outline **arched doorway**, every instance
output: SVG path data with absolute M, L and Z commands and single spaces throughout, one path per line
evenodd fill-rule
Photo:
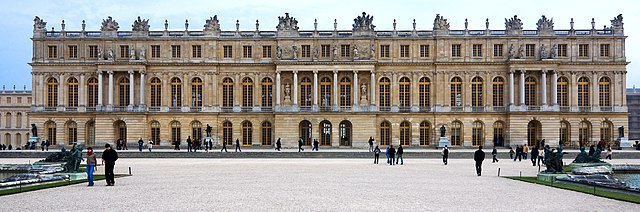
M 194 141 L 198 141 L 202 142 L 202 130 L 203 126 L 201 122 L 196 120 L 195 120 L 191 122 L 191 136 L 193 140 Z
M 474 121 L 472 125 L 472 144 L 473 146 L 477 146 L 484 145 L 484 126 L 482 122 L 480 121 Z
M 222 130 L 223 132 L 222 139 L 223 137 L 223 142 L 226 142 L 227 145 L 233 145 L 232 134 L 233 126 L 231 122 L 227 121 L 226 120 L 223 124 Z
M 560 142 L 565 146 L 570 144 L 570 123 L 566 121 L 561 121 L 560 123 L 559 134 Z
M 319 130 L 320 136 L 320 145 L 323 146 L 331 146 L 331 141 L 332 127 L 331 122 L 327 121 L 329 120 L 325 120 L 321 122 L 320 123 L 320 132 Z
M 95 144 L 95 123 L 92 119 L 91 121 L 88 121 L 85 125 L 85 141 L 87 146 L 94 146 Z
M 391 129 L 391 124 L 387 121 L 383 121 L 380 125 L 380 145 L 385 146 L 387 146 L 391 144 L 391 133 L 390 135 Z
M 411 124 L 407 121 L 403 121 L 400 125 L 400 145 L 409 146 L 411 141 Z
M 505 126 L 503 122 L 499 121 L 495 121 L 493 125 L 493 132 L 494 146 L 503 146 L 504 144 L 505 131 L 504 126 Z
M 252 144 L 252 137 L 253 131 L 252 124 L 250 121 L 246 120 L 247 121 L 242 122 L 242 145 L 245 146 L 251 146 Z
M 536 120 L 533 120 L 529 122 L 527 128 L 527 145 L 529 146 L 533 146 L 537 144 L 537 143 L 541 138 L 542 137 L 541 124 L 540 122 Z
M 311 133 L 312 127 L 311 123 L 307 120 L 304 120 L 299 123 L 299 137 L 303 139 L 303 145 L 311 145 L 312 134 Z
M 124 142 L 128 141 L 127 140 L 127 126 L 125 122 L 121 120 L 117 120 L 119 121 L 114 122 L 114 131 L 115 135 L 114 136 L 115 140 L 114 142 L 120 139 Z
M 352 126 L 351 122 L 345 120 L 341 122 L 339 126 L 340 140 L 340 146 L 351 146 L 352 144 Z
M 56 123 L 52 121 L 49 121 L 45 123 L 45 131 L 46 139 L 48 139 L 50 144 L 55 146 L 56 144 L 57 146 L 57 136 L 56 138 L 57 130 Z
M 425 121 L 421 122 L 419 127 L 420 129 L 420 145 L 422 146 L 426 146 L 430 145 L 431 133 L 431 126 L 429 122 Z
M 588 121 L 584 120 L 580 122 L 579 129 L 579 145 L 588 147 L 591 143 L 592 136 L 591 135 L 592 130 L 591 129 L 591 123 Z

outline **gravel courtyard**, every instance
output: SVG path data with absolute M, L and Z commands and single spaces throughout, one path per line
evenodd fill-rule
M 356 159 L 132 159 L 122 158 L 116 163 L 116 174 L 128 173 L 128 167 L 132 167 L 133 175 L 116 179 L 116 187 L 106 187 L 104 181 L 98 181 L 94 187 L 88 187 L 84 184 L 74 185 L 1 197 L 2 211 L 173 211 L 381 211 L 515 211 L 519 210 L 538 211 L 638 211 L 640 205 L 506 179 L 497 176 L 497 169 L 501 167 L 501 175 L 535 175 L 537 168 L 532 166 L 529 161 L 516 162 L 505 160 L 492 164 L 490 159 L 484 163 L 482 177 L 476 177 L 472 159 L 451 159 L 446 167 L 438 159 L 407 159 L 404 166 L 388 166 L 382 157 L 380 165 L 373 165 L 372 160 Z M 26 163 L 30 159 L 0 159 L 0 163 Z M 614 160 L 613 163 L 640 163 L 640 160 Z M 104 173 L 102 165 L 97 173 Z

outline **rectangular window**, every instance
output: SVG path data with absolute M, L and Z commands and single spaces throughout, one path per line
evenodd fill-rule
M 22 103 L 22 97 L 17 97 L 17 103 L 20 104 Z
M 78 58 L 78 49 L 76 45 L 72 45 L 68 46 L 68 58 Z
M 263 58 L 271 58 L 272 56 L 272 50 L 271 46 L 263 46 L 263 50 L 262 55 Z
M 202 58 L 202 46 L 200 45 L 192 45 L 192 57 L 195 58 Z
M 323 58 L 330 57 L 331 55 L 331 50 L 330 45 L 321 45 L 321 57 L 325 57 Z
M 121 45 L 120 48 L 120 58 L 128 58 L 130 57 L 129 46 L 127 45 Z
M 420 57 L 426 58 L 429 57 L 429 45 L 420 45 Z
M 94 45 L 90 45 L 89 48 L 89 58 L 97 58 L 98 56 L 98 46 Z
M 389 52 L 389 47 L 391 46 L 387 45 L 380 45 L 380 57 L 383 58 L 388 58 L 390 57 Z
M 6 99 L 6 103 L 9 103 L 10 105 L 11 101 L 11 97 L 7 97 Z
M 408 58 L 409 56 L 409 45 L 401 45 L 400 48 L 400 57 L 403 58 Z
M 180 58 L 181 56 L 181 46 L 177 45 L 173 45 L 171 46 L 172 50 L 172 58 Z
M 482 57 L 482 44 L 473 44 L 472 47 L 472 56 L 475 57 Z
M 610 44 L 600 44 L 600 57 L 608 57 L 610 56 L 609 52 L 610 46 Z
M 30 97 L 28 97 L 27 100 L 28 102 L 32 102 L 32 98 Z
M 537 45 L 533 44 L 526 44 L 525 49 L 525 56 L 528 57 L 535 57 L 535 46 Z
M 151 57 L 154 58 L 160 58 L 160 45 L 152 45 L 151 48 Z
M 569 45 L 565 44 L 559 44 L 558 47 L 557 51 L 558 53 L 558 57 L 567 57 L 567 46 Z
M 302 45 L 301 57 L 303 58 L 307 58 L 311 57 L 311 52 L 310 45 Z
M 223 46 L 223 58 L 231 58 L 233 57 L 232 46 Z
M 57 46 L 48 46 L 48 58 L 57 58 Z
M 579 49 L 578 56 L 581 57 L 588 57 L 589 53 L 589 44 L 579 44 Z
M 351 57 L 350 54 L 350 45 L 341 45 L 341 57 Z
M 454 57 L 461 57 L 461 44 L 453 44 L 451 47 L 451 56 Z
M 243 46 L 243 58 L 252 58 L 252 46 Z
M 494 44 L 493 55 L 495 57 L 503 57 L 503 44 Z

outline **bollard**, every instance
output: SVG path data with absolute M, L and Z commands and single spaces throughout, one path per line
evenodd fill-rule
M 129 176 L 133 175 L 132 174 L 131 171 L 131 167 L 129 167 Z
M 501 168 L 498 168 L 498 178 L 500 175 Z
M 596 187 L 594 184 L 593 189 L 593 193 L 595 196 L 596 191 Z
M 522 177 L 522 172 L 520 170 L 519 174 L 520 172 L 519 176 L 521 180 Z

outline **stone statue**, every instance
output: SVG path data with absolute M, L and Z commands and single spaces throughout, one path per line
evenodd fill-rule
M 376 26 L 372 24 L 373 18 L 373 16 L 368 15 L 364 12 L 363 11 L 362 16 L 358 16 L 358 17 L 354 19 L 353 30 L 354 31 L 373 31 L 375 27 Z
M 361 87 L 361 94 L 360 92 L 361 98 L 366 99 L 367 99 L 367 87 L 365 83 L 362 83 L 360 87 Z
M 278 45 L 276 48 L 276 57 L 277 59 L 281 59 L 282 57 L 282 50 Z
M 548 58 L 548 54 L 546 48 L 544 44 L 541 44 L 539 51 L 540 51 L 540 57 L 541 61 L 542 59 L 546 59 Z
M 146 59 L 146 50 L 145 48 L 141 48 L 139 51 L 139 59 L 143 59 L 142 60 Z
M 445 137 L 446 129 L 444 125 L 441 125 L 440 130 L 440 137 Z
M 293 57 L 294 60 L 298 58 L 298 47 L 294 45 L 293 47 L 292 45 Z
M 338 49 L 337 45 L 334 45 L 333 50 L 333 60 L 337 60 L 338 54 Z
M 290 98 L 291 92 L 290 84 L 288 83 L 286 83 L 285 86 L 284 90 L 285 96 L 285 98 Z
M 132 31 L 149 31 L 149 29 L 150 25 L 148 23 L 149 19 L 141 19 L 139 15 L 137 18 L 137 20 L 135 20 L 132 26 Z
M 375 58 L 375 47 L 372 43 L 370 48 L 371 56 L 372 59 Z
M 82 157 L 82 150 L 83 150 L 82 146 L 74 144 L 72 148 L 69 153 L 65 156 L 66 158 L 66 162 L 67 162 L 64 167 L 65 168 L 65 172 L 74 172 L 72 173 L 78 172 L 80 166 L 80 162 L 83 160 Z
M 624 136 L 624 126 L 620 126 L 618 129 L 620 139 L 621 138 L 625 137 Z
M 550 57 L 548 58 L 556 58 L 557 56 L 557 48 L 558 50 L 557 44 L 553 44 L 553 45 L 550 52 Z
M 46 22 L 42 19 L 41 19 L 37 16 L 36 15 L 33 21 L 34 21 L 34 31 L 46 31 Z
M 279 23 L 276 28 L 277 28 L 278 31 L 289 30 L 298 30 L 299 28 L 297 25 L 298 21 L 294 18 L 289 16 L 289 13 L 285 13 L 285 15 L 284 17 L 280 16 L 278 17 L 279 21 Z
M 507 54 L 508 52 L 508 59 L 511 59 L 516 57 L 516 53 L 517 54 L 513 44 L 512 43 L 509 47 Z
M 524 49 L 523 45 L 520 45 L 518 48 L 518 50 L 516 58 L 521 59 L 523 59 L 525 54 L 524 53 Z
M 537 30 L 540 31 L 553 31 L 553 18 L 549 20 L 543 14 L 542 16 L 538 21 L 536 25 L 537 25 Z
M 315 47 L 314 48 L 313 53 L 313 57 L 314 59 L 318 59 L 319 54 L 319 50 L 317 46 Z
M 211 134 L 212 128 L 208 123 L 205 130 L 206 134 L 207 137 L 211 137 Z
M 35 124 L 31 124 L 31 137 L 38 137 L 37 128 Z
M 450 26 L 450 25 L 447 20 L 448 19 L 444 19 L 444 17 L 439 14 L 437 14 L 434 20 L 433 26 L 433 30 L 449 30 Z
M 359 53 L 356 45 L 354 45 L 353 49 L 354 59 L 358 59 L 359 57 Z
M 623 19 L 622 14 L 620 14 L 612 20 L 611 21 L 611 26 L 610 28 L 613 32 L 615 34 L 623 33 Z
M 98 57 L 100 59 L 104 59 L 103 54 L 103 50 L 100 48 L 98 48 L 97 58 Z
M 563 173 L 563 161 L 562 163 L 563 155 L 563 149 L 562 144 L 559 144 L 558 148 L 556 150 L 552 150 L 549 145 L 545 145 L 544 148 L 544 158 L 543 162 L 546 166 L 546 170 L 542 172 L 547 173 Z
M 137 58 L 135 57 L 136 53 L 135 50 L 136 49 L 132 48 L 130 50 L 130 55 L 129 55 L 131 60 L 135 60 Z
M 107 53 L 107 59 L 114 59 L 114 53 L 112 49 L 109 49 Z
M 220 26 L 218 18 L 217 20 L 217 15 L 210 17 L 210 19 L 206 20 L 206 22 L 204 26 L 204 31 L 220 31 Z
M 109 17 L 107 19 L 103 19 L 102 25 L 101 27 L 101 31 L 117 31 L 119 28 L 118 23 L 114 20 L 113 20 L 111 16 L 107 16 Z
M 523 29 L 522 26 L 523 25 L 521 19 L 518 18 L 517 15 L 514 15 L 514 17 L 510 19 L 506 19 L 505 17 L 505 30 L 509 31 L 510 30 L 521 30 Z

